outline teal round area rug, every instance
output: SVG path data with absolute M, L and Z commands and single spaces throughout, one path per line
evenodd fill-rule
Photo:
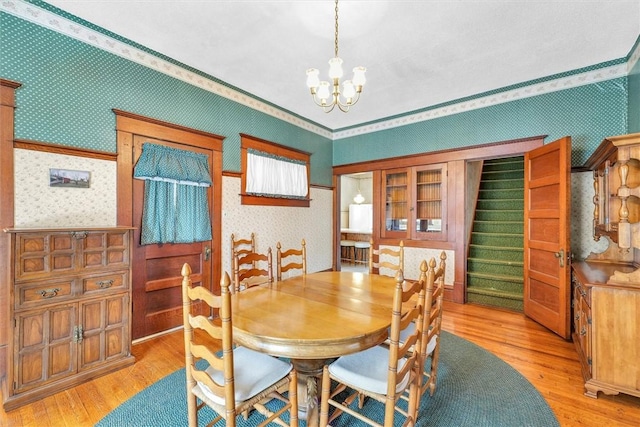
M 523 376 L 503 361 L 475 344 L 443 331 L 436 394 L 431 398 L 426 393 L 421 402 L 417 426 L 450 427 L 477 426 L 496 427 L 551 427 L 559 425 L 554 413 L 540 394 Z M 155 383 L 137 394 L 103 418 L 96 426 L 100 427 L 187 426 L 187 417 L 184 369 L 180 369 Z M 368 398 L 364 408 L 369 416 L 382 418 L 384 410 L 382 405 Z M 331 424 L 335 427 L 367 425 L 349 416 L 343 414 Z M 238 426 L 256 426 L 261 420 L 261 416 L 254 411 L 247 421 L 238 417 Z M 307 425 L 301 421 L 300 426 Z M 223 426 L 224 422 L 217 424 Z

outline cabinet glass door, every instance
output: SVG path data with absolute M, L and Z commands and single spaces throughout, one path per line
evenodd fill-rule
M 445 204 L 443 200 L 445 194 L 446 184 L 446 165 L 431 165 L 421 168 L 417 168 L 415 172 L 415 193 L 414 197 L 415 205 L 415 211 L 414 236 L 421 239 L 441 239 L 446 228 L 445 219 Z
M 397 171 L 388 171 L 383 173 L 383 181 L 385 184 L 385 236 L 390 237 L 396 235 L 401 238 L 408 234 L 409 192 L 408 174 L 407 170 Z

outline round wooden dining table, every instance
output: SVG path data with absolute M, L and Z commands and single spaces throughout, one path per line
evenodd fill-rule
M 353 272 L 326 271 L 293 277 L 267 285 L 253 287 L 232 295 L 232 316 L 234 341 L 249 348 L 275 356 L 289 358 L 298 373 L 298 387 L 299 417 L 307 420 L 307 425 L 314 426 L 318 424 L 317 381 L 324 365 L 334 358 L 366 349 L 382 343 L 387 338 L 390 322 L 395 279 L 391 277 Z

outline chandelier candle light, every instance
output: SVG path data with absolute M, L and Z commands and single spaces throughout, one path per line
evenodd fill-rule
M 333 83 L 333 91 L 331 92 L 329 87 L 330 83 L 326 81 L 319 81 L 319 70 L 314 68 L 307 70 L 307 83 L 314 101 L 319 106 L 327 113 L 332 111 L 337 106 L 342 112 L 347 112 L 352 105 L 356 104 L 359 99 L 361 92 L 366 81 L 365 76 L 366 68 L 361 66 L 354 68 L 352 80 L 346 80 L 342 85 L 342 93 L 340 90 L 340 79 L 343 77 L 342 60 L 338 55 L 338 0 L 335 0 L 335 57 L 329 60 L 329 76 Z

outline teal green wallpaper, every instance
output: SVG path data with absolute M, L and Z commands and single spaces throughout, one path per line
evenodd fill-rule
M 0 44 L 2 48 L 2 60 L 0 64 L 0 77 L 19 82 L 23 86 L 16 91 L 15 137 L 21 139 L 28 139 L 110 152 L 116 150 L 114 108 L 225 136 L 223 161 L 225 170 L 240 171 L 240 132 L 285 145 L 291 146 L 311 153 L 311 183 L 322 185 L 332 185 L 332 145 L 330 139 L 217 95 L 87 44 L 5 13 L 0 13 Z
M 572 166 L 581 166 L 604 137 L 626 133 L 627 116 L 627 77 L 620 78 L 517 100 L 479 109 L 438 118 L 374 133 L 354 136 L 334 141 L 334 165 L 338 165 L 459 147 L 548 134 L 546 143 L 567 135 L 572 136 Z
M 636 55 L 634 59 L 636 59 L 634 67 L 630 70 L 628 78 L 628 133 L 636 133 L 640 132 L 640 60 L 637 60 L 640 55 L 640 36 L 631 51 L 633 55 Z
M 251 97 L 249 101 L 234 102 L 224 93 L 195 83 L 203 74 L 130 42 L 71 16 L 37 0 L 30 0 L 44 10 L 21 9 L 17 17 L 10 13 L 18 2 L 3 3 L 0 15 L 0 43 L 1 47 L 0 77 L 20 82 L 23 86 L 17 90 L 16 137 L 111 152 L 115 151 L 115 117 L 111 110 L 116 108 L 224 136 L 224 170 L 235 171 L 240 169 L 240 132 L 311 152 L 311 183 L 323 185 L 332 185 L 332 166 L 547 134 L 547 142 L 569 134 L 573 140 L 572 166 L 581 166 L 604 137 L 640 131 L 640 49 L 637 42 L 628 57 L 560 74 L 422 110 L 415 118 L 411 115 L 384 119 L 379 123 L 363 125 L 361 129 L 335 130 L 331 141 L 331 131 L 283 111 L 270 115 L 273 106 Z M 156 57 L 177 72 L 172 75 L 156 63 Z M 58 17 L 69 18 L 62 34 L 54 30 L 63 29 Z M 40 25 L 29 22 L 32 16 L 38 15 Z M 84 32 L 75 24 L 82 24 L 92 31 Z M 627 73 L 627 62 L 634 68 Z M 257 109 L 254 101 L 264 104 Z M 205 79 L 216 81 L 209 75 Z

